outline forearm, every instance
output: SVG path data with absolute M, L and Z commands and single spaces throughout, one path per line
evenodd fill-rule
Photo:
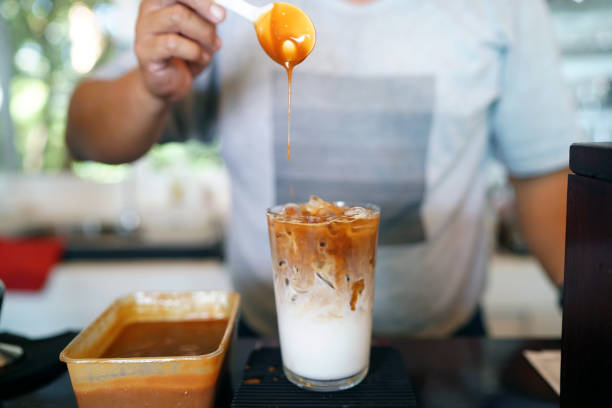
M 70 105 L 66 134 L 66 141 L 73 158 L 81 160 L 93 160 L 112 164 L 130 162 L 142 156 L 160 137 L 169 115 L 169 103 L 150 94 L 146 89 L 139 70 L 136 69 L 121 77 L 112 81 L 89 80 L 80 84 L 74 93 Z
M 524 180 L 512 179 L 516 194 L 516 203 L 522 231 L 531 251 L 540 262 L 552 281 L 559 286 L 563 283 L 564 267 L 567 178 L 568 170 L 563 170 L 547 176 Z

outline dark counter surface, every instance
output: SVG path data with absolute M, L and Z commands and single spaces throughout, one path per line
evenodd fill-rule
M 101 243 L 79 242 L 72 241 L 68 243 L 62 258 L 65 261 L 85 260 L 108 261 L 146 259 L 206 259 L 210 258 L 223 260 L 223 249 L 221 244 L 205 245 L 191 244 L 193 245 L 150 244 L 137 241 L 128 242 L 118 239 L 114 241 Z
M 560 340 L 507 340 L 467 337 L 440 340 L 412 339 L 377 340 L 374 344 L 393 346 L 400 350 L 408 374 L 413 384 L 419 405 L 423 408 L 438 407 L 513 407 L 534 408 L 559 407 L 559 398 L 521 354 L 525 350 L 560 349 Z M 1 408 L 56 407 L 77 407 L 68 376 L 66 372 L 52 383 L 32 393 L 2 402 Z M 250 352 L 257 347 L 277 345 L 274 340 L 264 340 L 238 339 L 234 344 L 231 357 L 231 379 L 234 390 L 239 385 L 243 368 Z

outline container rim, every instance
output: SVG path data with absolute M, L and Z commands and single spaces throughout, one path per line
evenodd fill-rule
M 169 362 L 176 361 L 194 361 L 213 358 L 226 351 L 227 347 L 233 335 L 241 299 L 239 293 L 231 291 L 212 290 L 210 291 L 140 291 L 127 294 L 118 298 L 112 303 L 91 323 L 79 332 L 61 352 L 59 358 L 63 362 L 67 364 L 85 364 L 89 363 L 104 364 L 131 363 Z M 193 295 L 196 294 L 222 294 L 235 299 L 233 306 L 230 311 L 226 328 L 218 347 L 210 353 L 200 355 L 188 356 L 154 357 L 132 357 L 110 358 L 73 358 L 68 355 L 72 350 L 88 333 L 92 331 L 99 322 L 116 306 L 123 301 L 132 298 L 140 296 L 179 295 Z

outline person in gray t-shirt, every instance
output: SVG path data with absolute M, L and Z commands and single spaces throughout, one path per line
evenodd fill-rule
M 286 73 L 259 48 L 252 24 L 226 13 L 209 0 L 142 0 L 136 30 L 134 53 L 121 57 L 78 86 L 72 98 L 66 140 L 74 157 L 117 164 L 141 157 L 165 132 L 206 138 L 211 132 L 220 138 L 223 156 L 231 178 L 232 215 L 227 233 L 227 257 L 235 288 L 243 295 L 243 317 L 247 325 L 260 334 L 275 335 L 276 325 L 270 260 L 264 211 L 273 204 L 307 200 L 311 193 L 329 200 L 378 203 L 382 209 L 374 308 L 374 333 L 381 335 L 450 335 L 464 326 L 477 311 L 485 280 L 490 245 L 485 224 L 485 165 L 492 152 L 505 164 L 514 186 L 521 225 L 530 247 L 556 286 L 563 283 L 566 178 L 569 144 L 581 139 L 571 99 L 561 79 L 550 20 L 544 0 L 482 0 L 450 1 L 363 0 L 295 1 L 315 22 L 318 40 L 313 54 L 295 70 L 291 162 L 287 161 Z

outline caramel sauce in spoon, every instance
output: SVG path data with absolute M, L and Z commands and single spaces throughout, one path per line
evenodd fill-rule
M 316 40 L 316 33 L 314 25 L 306 13 L 297 7 L 287 3 L 275 2 L 270 10 L 260 16 L 254 23 L 255 28 L 260 45 L 271 58 L 286 69 L 288 80 L 288 161 L 291 157 L 291 112 L 292 76 L 294 67 L 303 61 L 310 53 L 314 47 Z

